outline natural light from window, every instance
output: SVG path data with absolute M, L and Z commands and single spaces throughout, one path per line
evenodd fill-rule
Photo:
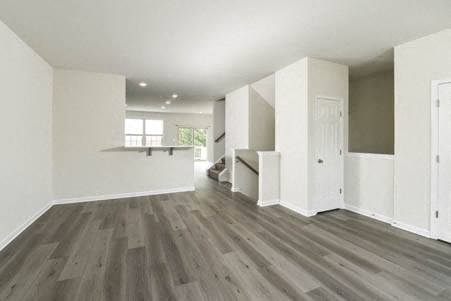
M 181 145 L 194 145 L 194 155 L 196 161 L 203 161 L 207 160 L 207 147 L 206 143 L 207 137 L 207 130 L 203 129 L 184 127 L 178 127 L 178 143 Z
M 132 119 L 125 119 L 125 146 L 130 147 L 153 146 L 161 146 L 164 130 L 164 125 L 163 120 Z

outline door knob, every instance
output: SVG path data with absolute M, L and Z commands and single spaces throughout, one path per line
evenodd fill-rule
M 320 164 L 322 164 L 324 161 L 322 159 L 318 159 L 317 163 L 318 162 Z

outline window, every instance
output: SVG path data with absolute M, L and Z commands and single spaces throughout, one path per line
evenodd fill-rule
M 162 146 L 163 128 L 163 120 L 156 120 L 134 119 L 125 119 L 125 146 Z
M 163 130 L 163 120 L 145 120 L 145 135 L 146 133 L 145 141 L 145 145 L 148 146 L 161 146 L 162 144 Z
M 206 148 L 207 130 L 205 129 L 201 129 L 182 127 L 178 127 L 178 143 L 181 145 L 194 145 L 194 152 L 195 160 L 205 161 L 207 158 L 207 146 Z
M 139 119 L 126 119 L 125 122 L 125 145 L 128 146 L 142 146 L 143 140 L 143 133 L 144 131 L 143 120 Z

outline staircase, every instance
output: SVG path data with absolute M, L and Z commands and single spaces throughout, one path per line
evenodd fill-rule
M 217 181 L 219 181 L 219 175 L 225 168 L 225 158 L 221 158 L 221 160 L 213 165 L 209 168 L 207 173 L 209 177 Z

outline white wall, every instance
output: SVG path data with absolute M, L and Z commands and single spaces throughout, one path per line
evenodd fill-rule
M 233 161 L 233 168 L 234 172 L 232 175 L 232 191 L 238 191 L 246 195 L 252 199 L 257 200 L 259 191 L 259 176 L 246 166 L 240 160 L 239 162 Z M 251 150 L 245 149 L 235 149 L 233 153 L 234 153 L 234 158 L 239 157 L 245 161 L 249 165 L 253 168 L 258 171 L 259 167 L 259 161 L 258 157 L 257 152 Z
M 378 219 L 385 222 L 391 222 L 393 215 L 394 200 L 393 179 L 393 168 L 394 164 L 392 155 L 365 154 L 357 153 L 349 153 L 345 158 L 345 203 L 346 209 Z
M 308 95 L 309 127 L 308 140 L 309 154 L 308 179 L 315 179 L 314 172 L 317 162 L 314 149 L 314 139 L 312 130 L 314 110 L 314 102 L 318 96 L 335 98 L 343 101 L 343 114 L 344 118 L 343 125 L 343 155 L 348 151 L 348 101 L 349 81 L 348 66 L 334 63 L 327 61 L 310 58 L 308 58 Z M 308 189 L 309 211 L 317 210 L 317 203 L 314 198 L 315 196 L 313 186 L 313 181 L 309 181 Z
M 280 153 L 276 152 L 258 152 L 259 160 L 259 164 L 258 203 L 259 206 L 267 206 L 277 204 L 280 202 Z
M 221 136 L 225 131 L 225 101 L 215 101 L 213 104 L 213 140 L 215 140 Z M 213 162 L 215 162 L 221 158 L 225 153 L 225 145 L 226 137 L 213 145 L 214 152 L 213 157 Z
M 226 112 L 225 116 L 226 134 L 225 150 L 226 158 L 226 167 L 233 179 L 233 165 L 231 161 L 233 149 L 250 149 L 255 151 L 274 150 L 275 144 L 275 111 L 271 104 L 276 95 L 274 95 L 275 83 L 274 76 L 269 76 L 259 81 L 236 90 L 226 95 L 226 101 L 225 106 Z
M 1 138 L 0 142 L 2 154 L 0 161 L 0 190 L 2 195 L 0 203 L 0 250 L 31 221 L 50 205 L 52 198 L 52 149 L 51 145 L 52 133 L 52 68 L 0 21 L 0 80 L 1 84 L 0 97 L 3 114 L 0 123 Z
M 245 86 L 226 95 L 225 109 L 226 113 L 225 127 L 226 131 L 225 153 L 226 161 L 226 167 L 231 175 L 233 174 L 232 165 L 233 149 L 242 148 L 249 148 L 249 86 Z
M 429 233 L 430 225 L 430 182 L 431 170 L 430 166 L 431 156 L 431 81 L 451 77 L 451 30 L 447 30 L 395 47 L 395 146 L 394 181 L 395 198 L 394 219 L 401 225 L 406 225 Z
M 307 208 L 307 204 L 308 196 L 307 191 L 308 175 L 307 171 L 308 161 L 308 108 L 307 104 L 308 94 L 307 88 L 308 80 L 308 60 L 305 58 L 282 69 L 276 72 L 275 79 L 275 150 L 280 153 L 280 202 L 293 208 Z
M 344 116 L 347 116 L 348 90 L 348 67 L 326 61 L 309 58 L 305 58 L 284 68 L 276 73 L 276 151 L 280 153 L 280 192 L 281 204 L 306 215 L 314 214 L 315 204 L 312 193 L 312 165 L 315 160 L 313 152 L 313 141 L 310 132 L 313 110 L 313 103 L 317 96 L 338 98 L 344 100 Z M 344 133 L 347 133 L 347 123 L 345 119 Z M 345 146 L 347 139 L 345 135 L 344 140 Z
M 394 72 L 391 70 L 369 75 L 362 78 L 355 79 L 350 82 L 349 111 L 349 150 L 352 152 L 369 153 L 394 154 Z
M 232 191 L 239 192 L 247 196 L 253 200 L 258 200 L 258 176 L 252 171 L 241 163 L 236 163 L 234 168 L 236 172 L 235 179 L 235 183 L 233 187 L 232 186 Z
M 213 145 L 212 134 L 213 130 L 212 126 L 213 122 L 213 118 L 211 114 L 193 114 L 171 113 L 148 112 L 136 111 L 126 111 L 126 118 L 142 118 L 163 120 L 164 126 L 164 132 L 162 144 L 165 145 L 178 145 L 178 127 L 182 127 L 203 128 L 207 129 L 207 139 L 208 157 L 208 161 L 213 162 Z
M 275 110 L 266 100 L 263 96 L 258 93 L 253 87 L 250 87 L 249 92 L 249 148 L 255 150 L 269 151 L 275 149 Z M 272 85 L 274 87 L 275 82 L 268 82 L 268 85 Z
M 275 107 L 275 73 L 272 74 L 266 77 L 251 84 L 251 87 L 262 96 L 269 105 L 273 108 Z
M 211 164 L 215 162 L 217 160 L 214 160 L 214 145 L 213 128 L 211 127 L 209 127 L 207 131 L 207 161 Z
M 53 143 L 54 161 L 54 193 L 55 199 L 65 201 L 73 199 L 81 200 L 85 199 L 128 194 L 193 189 L 193 150 L 176 150 L 173 157 L 166 152 L 154 151 L 151 157 L 135 151 L 124 151 L 120 149 L 124 142 L 125 94 L 125 77 L 116 75 L 63 70 L 55 70 L 54 77 L 53 129 L 54 135 Z

